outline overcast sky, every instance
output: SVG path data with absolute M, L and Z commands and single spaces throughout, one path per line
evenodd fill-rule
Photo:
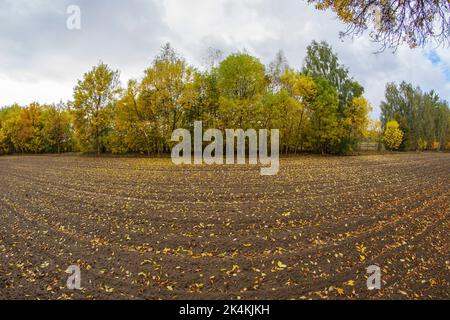
M 428 90 L 434 89 L 444 98 L 450 101 L 450 48 L 412 50 L 402 46 L 396 53 L 388 52 L 375 55 L 378 46 L 370 42 L 366 35 L 357 39 L 340 40 L 338 34 L 345 27 L 329 12 L 320 12 L 301 0 L 89 0 L 0 0 L 0 106 L 10 105 L 16 102 L 24 105 L 34 101 L 49 103 L 70 99 L 77 80 L 100 60 L 121 71 L 123 84 L 130 78 L 140 78 L 164 42 L 169 42 L 194 66 L 201 66 L 208 47 L 214 47 L 228 53 L 245 49 L 266 64 L 272 60 L 278 50 L 283 49 L 292 67 L 301 68 L 307 45 L 313 40 L 327 40 L 338 54 L 340 61 L 348 67 L 352 76 L 365 87 L 366 96 L 374 107 L 373 117 L 379 117 L 379 102 L 383 99 L 385 83 L 393 81 L 398 82 L 405 80 Z M 78 5 L 81 10 L 81 30 L 68 30 L 66 26 L 68 16 L 66 12 L 68 5 Z

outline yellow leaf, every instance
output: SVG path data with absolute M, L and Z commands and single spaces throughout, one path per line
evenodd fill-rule
M 356 246 L 358 252 L 362 254 L 365 254 L 367 249 L 368 248 L 363 245 L 365 244 L 360 244 L 362 245 L 357 246 L 359 245 Z
M 110 293 L 114 292 L 115 289 L 106 285 L 104 285 L 103 288 L 104 291 L 108 293 Z
M 145 261 L 141 262 L 141 266 L 151 263 L 153 261 L 147 260 L 143 260 Z
M 336 291 L 339 295 L 343 295 L 344 293 L 344 289 L 340 288 L 337 288 L 335 289 Z

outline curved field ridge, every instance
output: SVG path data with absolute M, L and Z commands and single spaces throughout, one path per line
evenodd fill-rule
M 220 299 L 382 299 L 450 299 L 450 154 L 428 153 L 408 153 L 351 157 L 303 157 L 283 159 L 279 175 L 272 177 L 260 176 L 258 166 L 194 166 L 176 167 L 167 159 L 30 156 L 0 158 L 0 298 L 25 299 Z M 382 270 L 382 289 L 369 291 L 366 284 L 366 267 L 377 264 Z M 66 270 L 71 264 L 81 267 L 81 291 L 66 289 Z

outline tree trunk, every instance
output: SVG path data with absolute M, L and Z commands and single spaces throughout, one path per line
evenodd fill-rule
M 98 127 L 96 130 L 96 143 L 97 151 L 97 155 L 100 155 L 100 149 L 99 138 Z

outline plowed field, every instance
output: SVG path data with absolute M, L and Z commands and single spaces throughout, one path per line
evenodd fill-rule
M 170 159 L 46 156 L 0 157 L 0 298 L 25 299 L 220 299 L 363 299 L 401 298 L 410 299 L 450 299 L 450 154 L 428 153 L 409 153 L 350 157 L 303 157 L 282 159 L 278 176 L 261 176 L 258 166 L 173 166 Z M 372 265 L 381 267 L 381 290 L 367 290 L 367 267 Z M 81 270 L 81 290 L 68 290 L 66 268 L 77 264 Z

